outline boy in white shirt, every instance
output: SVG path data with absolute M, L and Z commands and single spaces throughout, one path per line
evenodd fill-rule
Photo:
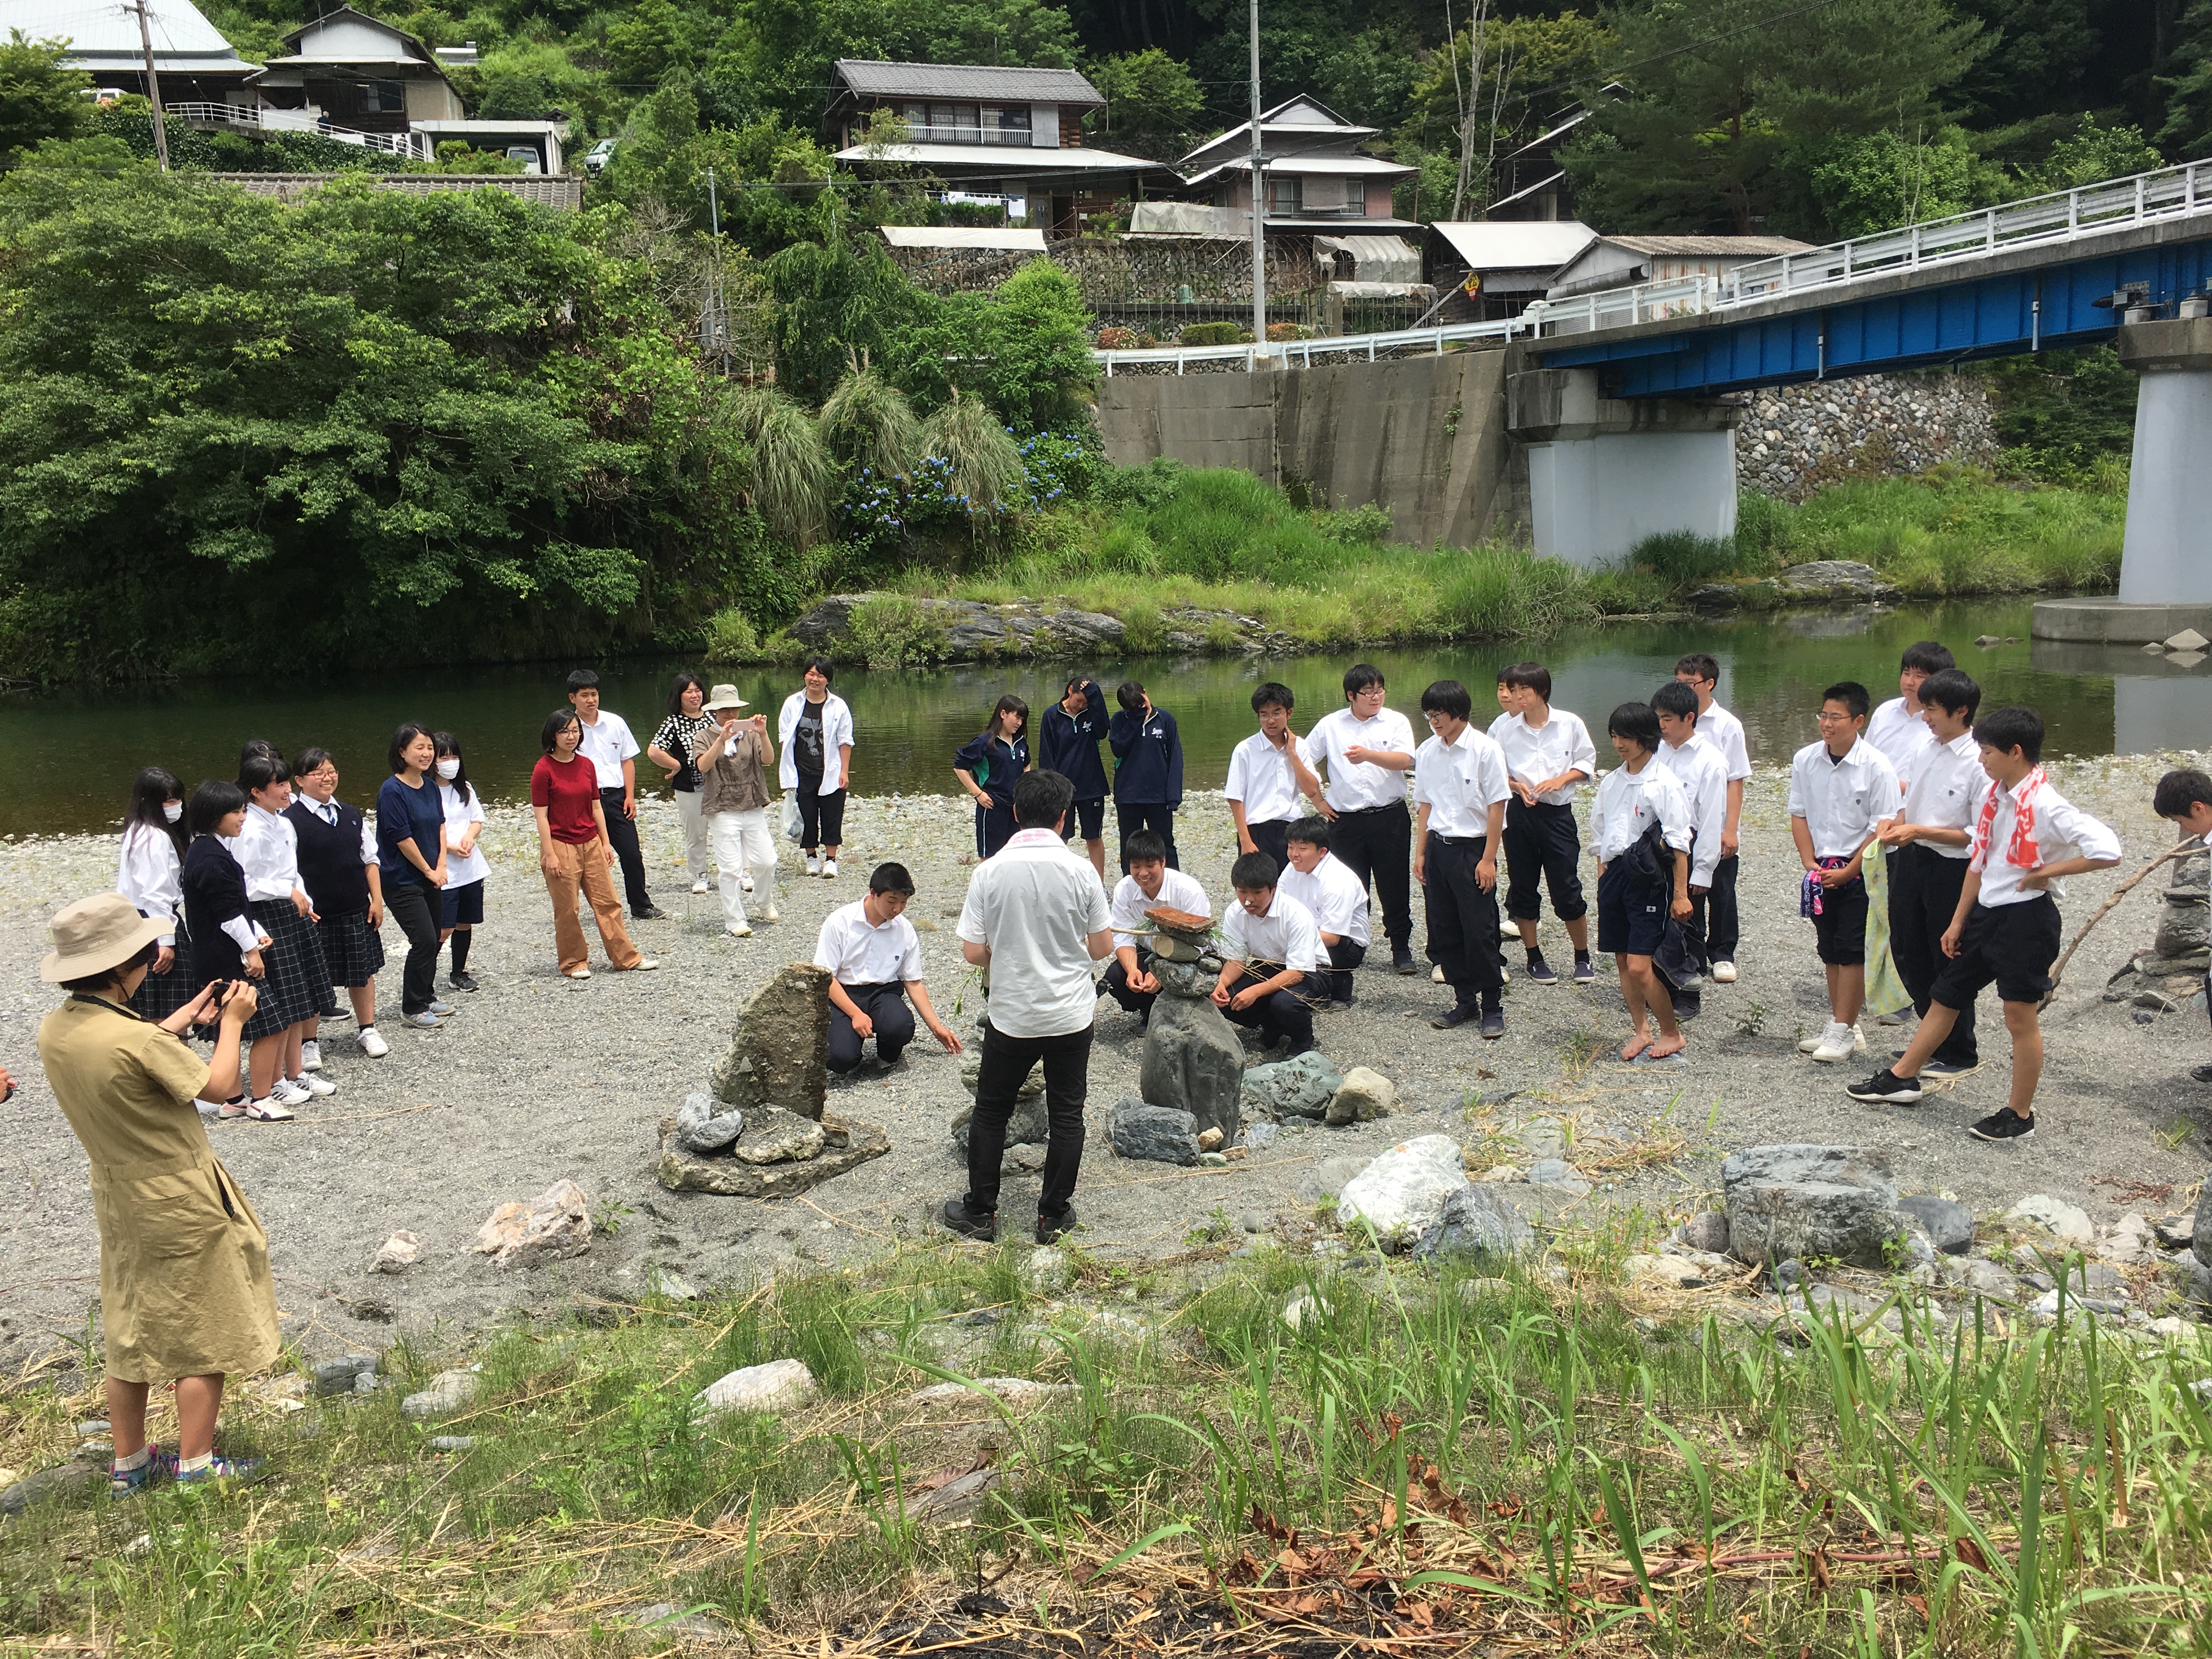
M 1872 712 L 1866 731 L 1867 740 L 1883 751 L 1899 774 L 1901 786 L 1911 786 L 1914 758 L 1936 741 L 1923 717 L 1923 708 L 1918 697 L 1919 688 L 1930 675 L 1957 669 L 1953 653 L 1939 642 L 1923 640 L 1905 650 L 1900 660 L 1899 696 L 1885 702 Z
M 1431 732 L 1415 756 L 1416 829 L 1413 873 L 1423 888 L 1429 953 L 1455 991 L 1455 1006 L 1430 1022 L 1445 1030 L 1476 1021 L 1486 1041 L 1504 1036 L 1496 910 L 1497 860 L 1511 785 L 1504 754 L 1498 745 L 1469 723 L 1474 704 L 1467 687 L 1456 680 L 1439 680 L 1423 691 L 1420 706 Z
M 1719 753 L 1726 771 L 1728 794 L 1718 859 L 1713 869 L 1706 910 L 1699 916 L 1716 983 L 1734 983 L 1739 975 L 1735 958 L 1741 935 L 1736 890 L 1744 784 L 1750 774 L 1746 732 L 1741 720 L 1715 701 L 1718 669 L 1717 660 L 1708 653 L 1691 653 L 1678 658 L 1674 678 L 1690 686 L 1698 700 L 1696 731 Z
M 873 1036 L 881 1064 L 894 1066 L 914 1036 L 915 1012 L 946 1053 L 962 1052 L 961 1040 L 933 1010 L 925 985 L 918 933 L 903 914 L 915 890 L 910 873 L 901 863 L 885 862 L 872 872 L 867 897 L 832 910 L 820 928 L 812 964 L 832 975 L 828 994 L 832 1006 L 826 1061 L 830 1072 L 846 1075 L 860 1067 L 864 1041 Z
M 2186 769 L 2170 771 L 2163 775 L 2155 787 L 2153 799 L 2154 812 L 2173 823 L 2184 837 L 2195 837 L 2201 845 L 2212 845 L 2212 777 L 2199 769 Z M 2193 1067 L 2189 1075 L 2198 1084 L 2212 1084 L 2212 1063 Z M 2205 979 L 2208 1010 L 2212 1012 L 2212 971 L 2208 971 Z
M 642 920 L 666 919 L 650 897 L 636 826 L 635 758 L 641 749 L 623 716 L 602 709 L 599 676 L 590 669 L 578 669 L 567 677 L 568 699 L 579 718 L 580 734 L 576 754 L 593 763 L 606 822 L 607 839 L 623 869 L 627 897 L 634 918 Z
M 1300 988 L 1319 968 L 1322 957 L 1318 932 L 1309 911 L 1279 890 L 1278 868 L 1266 854 L 1242 854 L 1231 869 L 1237 903 L 1226 909 L 1222 927 L 1226 959 L 1211 999 L 1232 1024 L 1259 1029 L 1267 1047 L 1286 1041 L 1291 1058 L 1314 1048 L 1312 1009 Z
M 1392 969 L 1403 975 L 1418 972 L 1410 945 L 1412 926 L 1408 863 L 1412 836 L 1407 775 L 1413 769 L 1415 744 L 1413 726 L 1404 715 L 1386 707 L 1387 686 L 1380 670 L 1362 662 L 1346 671 L 1341 682 L 1347 706 L 1316 720 L 1307 739 L 1311 764 L 1328 776 L 1322 789 L 1313 796 L 1316 808 L 1333 825 L 1332 851 L 1365 886 L 1371 880 L 1392 951 Z
M 1940 943 L 1956 911 L 1970 854 L 1971 829 L 1990 784 L 1970 730 L 1981 697 L 1980 687 L 1963 672 L 1954 668 L 1927 675 L 1916 692 L 1930 741 L 1918 751 L 1900 810 L 1877 833 L 1888 860 L 1891 953 L 1917 1014 L 1926 1017 L 1930 993 L 1948 960 Z M 1923 1069 L 1936 1075 L 1962 1075 L 1979 1067 L 1973 1006 L 1962 1008 L 1949 1035 Z
M 1237 744 L 1231 757 L 1224 793 L 1237 829 L 1240 853 L 1265 852 L 1281 866 L 1287 861 L 1287 835 L 1292 823 L 1304 813 L 1304 798 L 1320 793 L 1309 745 L 1291 726 L 1295 695 L 1285 686 L 1271 681 L 1255 690 L 1250 701 L 1260 730 Z
M 1689 887 L 1692 915 L 1681 924 L 1689 957 L 1702 971 L 1711 969 L 1705 939 L 1705 908 L 1724 828 L 1728 791 L 1727 768 L 1718 751 L 1696 731 L 1698 707 L 1694 691 L 1680 681 L 1670 681 L 1656 689 L 1650 703 L 1659 720 L 1662 739 L 1656 757 L 1681 784 L 1690 808 L 1692 833 Z M 1685 1020 L 1695 1018 L 1701 1010 L 1701 991 L 1693 986 L 1671 986 L 1676 1017 Z
M 1592 810 L 1592 841 L 1598 864 L 1599 949 L 1613 953 L 1633 1032 L 1620 1054 L 1624 1062 L 1648 1062 L 1666 1060 L 1686 1048 L 1667 984 L 1654 967 L 1670 920 L 1679 924 L 1692 915 L 1689 894 L 1691 820 L 1688 799 L 1674 775 L 1656 757 L 1662 735 L 1658 714 L 1646 704 L 1624 703 L 1607 718 L 1608 737 L 1622 763 L 1601 780 Z
M 1329 852 L 1329 824 L 1319 816 L 1309 816 L 1289 826 L 1287 845 L 1290 866 L 1280 872 L 1279 890 L 1295 899 L 1313 915 L 1330 966 L 1315 975 L 1317 995 L 1326 981 L 1326 994 L 1338 1006 L 1349 1006 L 1353 1000 L 1352 973 L 1363 961 L 1371 938 L 1366 890 L 1354 874 Z
M 1140 1031 L 1146 1029 L 1161 987 L 1152 969 L 1155 956 L 1146 941 L 1151 931 L 1144 915 L 1148 909 L 1164 908 L 1210 918 L 1211 902 L 1194 878 L 1168 866 L 1164 839 L 1151 830 L 1139 830 L 1130 834 L 1122 850 L 1129 863 L 1129 873 L 1119 879 L 1109 902 L 1109 919 L 1114 929 L 1115 958 L 1103 976 L 1103 989 L 1124 1010 L 1138 1016 Z
M 2109 827 L 2075 806 L 2051 785 L 2039 763 L 2045 725 L 2032 708 L 2001 708 L 1978 720 L 1972 733 L 1991 783 L 1976 813 L 1967 866 L 1954 919 L 1941 940 L 1948 957 L 1918 1030 L 1899 1061 L 1847 1091 L 1854 1099 L 1911 1104 L 1919 1100 L 1918 1073 L 1948 1036 L 1957 1013 L 1994 981 L 2013 1046 L 2013 1073 L 2007 1106 L 1970 1126 L 1972 1135 L 1990 1141 L 2026 1139 L 2034 1134 L 2033 1102 L 2044 1054 L 2038 1014 L 2063 938 L 2057 903 L 2064 876 L 2112 866 L 2122 854 L 2121 842 Z
M 1487 734 L 1504 752 L 1512 795 L 1506 807 L 1503 839 L 1508 869 L 1507 915 L 1517 927 L 1531 980 L 1542 986 L 1557 985 L 1559 977 L 1544 959 L 1537 939 L 1543 884 L 1548 884 L 1553 912 L 1565 926 L 1574 952 L 1573 980 L 1580 986 L 1593 983 L 1585 902 L 1577 870 L 1582 850 L 1572 805 L 1577 789 L 1595 774 L 1595 750 L 1586 726 L 1577 714 L 1551 708 L 1552 678 L 1546 665 L 1530 661 L 1503 670 L 1499 684 L 1513 696 L 1512 712 L 1496 717 Z
M 1792 836 L 1805 873 L 1801 890 L 1801 915 L 1814 921 L 1832 1016 L 1820 1035 L 1801 1042 L 1799 1049 L 1821 1063 L 1841 1062 L 1865 1048 L 1857 1021 L 1864 1000 L 1868 898 L 1862 866 L 1879 823 L 1894 814 L 1902 796 L 1893 766 L 1863 735 L 1871 699 L 1863 684 L 1841 681 L 1826 688 L 1818 719 L 1821 737 L 1794 756 L 1788 805 Z

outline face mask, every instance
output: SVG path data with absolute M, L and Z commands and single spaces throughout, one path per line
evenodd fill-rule
M 184 807 L 181 802 L 172 801 L 164 803 L 162 810 L 165 820 L 168 823 L 173 823 L 179 822 L 183 816 Z
M 436 763 L 436 773 L 440 778 L 449 781 L 458 776 L 460 770 L 460 761 L 456 758 L 440 759 Z

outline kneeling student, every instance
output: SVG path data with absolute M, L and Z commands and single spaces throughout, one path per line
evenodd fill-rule
M 902 865 L 887 862 L 874 868 L 866 898 L 839 907 L 824 920 L 812 962 L 833 976 L 829 993 L 833 1012 L 827 1042 L 827 1066 L 833 1073 L 849 1073 L 861 1064 L 863 1042 L 873 1036 L 879 1061 L 895 1064 L 915 1032 L 913 1007 L 946 1053 L 960 1053 L 961 1040 L 935 1013 L 924 984 L 918 933 L 903 913 L 915 891 L 913 878 Z
M 1599 866 L 1599 950 L 1614 953 L 1621 990 L 1634 1030 L 1620 1058 L 1662 1060 L 1686 1047 L 1668 991 L 1653 966 L 1669 918 L 1684 922 L 1692 914 L 1689 895 L 1691 817 L 1687 799 L 1678 779 L 1656 757 L 1662 736 L 1657 712 L 1644 703 L 1623 703 L 1607 721 L 1607 733 L 1622 764 L 1602 779 L 1592 809 L 1592 836 Z M 1660 1033 L 1654 1039 L 1648 1017 L 1656 1018 Z
M 1303 905 L 1279 891 L 1278 867 L 1267 854 L 1241 854 L 1231 869 L 1237 903 L 1225 911 L 1222 930 L 1227 942 L 1224 965 L 1211 998 L 1233 1024 L 1259 1029 L 1267 1047 L 1286 1041 L 1291 1057 L 1314 1048 L 1312 1010 L 1299 988 L 1318 969 L 1323 954 L 1313 917 Z
M 1470 723 L 1472 696 L 1462 682 L 1441 679 L 1425 690 L 1419 703 L 1432 734 L 1416 751 L 1413 781 L 1416 814 L 1413 875 L 1423 888 L 1429 953 L 1455 992 L 1455 1006 L 1431 1021 L 1437 1029 L 1451 1029 L 1478 1019 L 1485 1040 L 1503 1038 L 1502 966 L 1497 945 L 1497 865 L 1507 802 L 1512 794 L 1507 761 L 1500 746 Z
M 1151 1012 L 1159 993 L 1158 981 L 1152 971 L 1154 956 L 1145 939 L 1149 933 L 1144 912 L 1162 907 L 1210 918 L 1211 902 L 1195 878 L 1168 866 L 1165 843 L 1156 832 L 1142 829 L 1131 834 L 1122 847 L 1130 871 L 1115 885 L 1109 907 L 1115 957 L 1103 978 L 1103 989 L 1126 1011 L 1139 1017 L 1140 1029 L 1148 1026 Z
M 1286 845 L 1289 867 L 1279 873 L 1279 890 L 1300 902 L 1314 917 L 1329 966 L 1315 975 L 1316 997 L 1325 994 L 1340 1006 L 1349 1006 L 1353 1000 L 1352 970 L 1362 963 L 1371 939 L 1367 891 L 1358 878 L 1329 852 L 1329 824 L 1318 815 L 1301 818 L 1288 826 Z
M 1991 783 L 1978 811 L 1956 911 L 1940 943 L 1948 959 L 1933 987 L 1927 1012 L 1904 1054 L 1889 1067 L 1846 1091 L 1854 1099 L 1910 1105 L 1920 1100 L 1919 1071 L 1949 1036 L 1958 1016 L 1987 984 L 1996 983 L 2013 1048 L 2013 1073 L 2007 1106 L 1970 1126 L 1969 1133 L 1984 1140 L 2025 1139 L 2034 1134 L 2033 1102 L 2044 1055 L 2038 1014 L 2063 938 L 2057 898 L 2063 896 L 2063 877 L 2116 865 L 2124 849 L 2112 830 L 2067 801 L 2049 781 L 2039 763 L 2045 724 L 2033 710 L 2013 706 L 1978 720 L 1972 732 Z

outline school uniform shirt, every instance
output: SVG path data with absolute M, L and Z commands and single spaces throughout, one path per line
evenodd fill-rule
M 623 787 L 623 763 L 640 753 L 640 748 L 624 719 L 602 708 L 595 723 L 579 721 L 581 736 L 576 754 L 592 763 L 599 789 L 618 789 Z
M 296 831 L 287 819 L 249 801 L 240 836 L 223 842 L 244 872 L 249 902 L 289 899 L 295 890 L 302 890 L 297 864 Z
M 1851 857 L 1881 820 L 1893 816 L 1904 797 L 1896 772 L 1887 757 L 1861 736 L 1840 761 L 1832 755 L 1824 740 L 1816 740 L 1799 750 L 1793 758 L 1788 805 L 1789 816 L 1806 819 L 1817 857 Z
M 1489 807 L 1512 796 L 1505 757 L 1500 746 L 1468 722 L 1453 742 L 1434 733 L 1417 749 L 1413 775 L 1414 803 L 1429 806 L 1426 829 L 1430 834 L 1459 840 L 1487 836 Z
M 1936 744 L 1917 705 L 1910 707 L 1902 696 L 1883 702 L 1872 713 L 1863 738 L 1881 750 L 1891 762 L 1902 783 L 1909 786 L 1917 758 Z
M 181 860 L 169 835 L 150 825 L 135 822 L 127 827 L 122 838 L 116 890 L 148 919 L 173 919 L 182 901 Z M 164 947 L 174 947 L 174 933 L 163 933 L 156 941 Z
M 1747 738 L 1741 720 L 1716 702 L 1696 718 L 1695 732 L 1711 744 L 1719 754 L 1726 769 L 1726 781 L 1735 782 L 1747 779 L 1750 775 Z
M 1225 911 L 1221 930 L 1227 942 L 1226 958 L 1248 963 L 1270 963 L 1311 974 L 1328 961 L 1313 915 L 1302 903 L 1277 887 L 1267 914 L 1255 917 L 1238 902 L 1231 904 Z M 1272 975 L 1255 975 L 1262 979 Z
M 1727 780 L 1725 764 L 1716 748 L 1693 731 L 1687 743 L 1679 747 L 1662 741 L 1655 758 L 1675 775 L 1687 798 L 1693 835 L 1690 881 L 1695 886 L 1710 887 L 1721 853 L 1721 839 L 1725 829 Z
M 1346 939 L 1364 948 L 1371 943 L 1368 895 L 1365 884 L 1332 854 L 1325 854 L 1311 872 L 1299 872 L 1295 866 L 1286 867 L 1279 875 L 1278 891 L 1296 900 L 1311 914 L 1319 931 Z
M 836 793 L 846 786 L 841 747 L 854 743 L 854 726 L 852 714 L 842 698 L 827 692 L 817 711 L 820 724 L 823 763 L 816 792 L 819 796 Z M 787 698 L 779 714 L 779 780 L 785 790 L 797 789 L 800 780 L 798 749 L 793 740 L 807 702 L 803 689 Z
M 1408 774 L 1368 763 L 1352 763 L 1344 758 L 1346 749 L 1354 746 L 1410 754 L 1418 752 L 1411 724 L 1404 715 L 1386 707 L 1371 718 L 1362 721 L 1346 706 L 1321 719 L 1308 736 L 1309 753 L 1326 763 L 1328 780 L 1322 795 L 1335 811 L 1360 811 L 1404 804 L 1412 781 Z
M 2054 898 L 2064 897 L 2063 880 L 2052 880 L 2043 888 L 2027 889 L 2021 884 L 2029 870 L 2012 861 L 2010 850 L 2025 804 L 2032 812 L 2031 835 L 2039 866 L 2074 857 L 2116 861 L 2124 853 L 2121 840 L 2109 827 L 2067 800 L 2038 769 L 2009 791 L 1990 785 L 1996 799 L 1986 842 L 1972 848 L 1969 867 L 1982 877 L 1978 902 L 1991 908 L 2031 902 L 2046 893 Z
M 1109 724 L 1109 742 L 1117 761 L 1113 792 L 1116 803 L 1129 805 L 1164 805 L 1171 808 L 1180 806 L 1183 794 L 1183 752 L 1175 717 L 1156 708 L 1148 717 L 1139 711 L 1119 710 Z
M 854 901 L 830 912 L 819 932 L 812 962 L 842 985 L 892 985 L 924 980 L 919 933 L 903 913 L 877 927 L 866 918 L 864 901 Z
M 1295 743 L 1298 756 L 1310 769 L 1315 765 L 1313 751 L 1305 738 L 1294 738 L 1279 750 L 1263 733 L 1255 732 L 1238 744 L 1231 755 L 1224 790 L 1224 799 L 1243 803 L 1248 824 L 1293 821 L 1305 815 L 1306 809 L 1288 749 Z
M 1113 943 L 1116 949 L 1139 945 L 1138 931 L 1149 931 L 1144 916 L 1147 909 L 1164 908 L 1211 918 L 1211 902 L 1198 881 L 1175 868 L 1166 868 L 1158 896 L 1147 897 L 1133 875 L 1125 875 L 1117 882 L 1109 905 L 1109 921 L 1116 930 Z
M 1088 860 L 1071 853 L 1055 830 L 1027 829 L 1018 831 L 996 855 L 975 866 L 957 929 L 959 939 L 991 947 L 989 1017 L 993 1028 L 1011 1037 L 1032 1038 L 1075 1034 L 1091 1025 L 1098 994 L 1087 939 L 1109 927 L 1106 890 Z
M 366 817 L 333 799 L 320 803 L 303 793 L 296 794 L 286 814 L 294 822 L 295 846 L 300 850 L 301 879 L 316 910 L 326 920 L 335 915 L 365 912 L 370 898 L 365 869 L 380 862 L 374 828 Z M 359 871 L 344 871 L 336 861 L 343 857 L 343 836 L 322 842 L 318 827 L 343 831 L 348 812 L 353 812 L 358 832 Z M 308 839 L 303 843 L 299 840 L 304 826 Z
M 1687 795 L 1677 776 L 1655 755 L 1638 773 L 1632 773 L 1625 764 L 1606 773 L 1598 784 L 1591 812 L 1591 843 L 1601 863 L 1609 865 L 1632 848 L 1656 820 L 1667 845 L 1675 852 L 1690 849 L 1691 815 Z
M 1553 708 L 1542 727 L 1531 727 L 1521 714 L 1500 714 L 1491 724 L 1487 735 L 1504 752 L 1510 778 L 1532 786 L 1575 769 L 1593 778 L 1596 771 L 1596 752 L 1585 722 L 1577 714 Z M 1571 805 L 1580 785 L 1571 781 L 1559 788 L 1537 795 L 1536 799 L 1546 805 Z
M 1971 833 L 1986 792 L 1994 786 L 1980 763 L 1978 745 L 1969 731 L 1948 744 L 1933 740 L 1917 764 L 1895 819 L 1902 823 L 1970 831 L 1969 842 L 1956 846 L 1923 840 L 1910 843 L 1946 858 L 1964 860 L 1971 856 Z
M 1085 681 L 1080 688 L 1087 700 L 1083 714 L 1071 716 L 1059 702 L 1044 711 L 1039 721 L 1038 758 L 1041 767 L 1066 775 L 1073 786 L 1075 800 L 1102 800 L 1109 791 L 1106 772 L 1098 752 L 1098 744 L 1107 735 L 1109 726 L 1103 690 L 1096 682 Z
M 485 817 L 480 798 L 471 787 L 465 802 L 454 785 L 442 781 L 439 785 L 448 847 L 454 846 L 471 824 L 483 824 Z M 455 890 L 486 879 L 489 866 L 479 842 L 465 858 L 448 851 L 446 887 Z

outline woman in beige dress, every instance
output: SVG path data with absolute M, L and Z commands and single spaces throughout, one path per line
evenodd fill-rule
M 240 1033 L 256 1010 L 256 991 L 247 981 L 215 981 L 158 1025 L 126 1006 L 154 959 L 169 918 L 144 919 L 121 894 L 104 894 L 68 905 L 49 924 L 54 950 L 41 961 L 41 977 L 70 994 L 40 1024 L 36 1046 L 58 1105 L 86 1152 L 100 1245 L 100 1290 L 114 1492 L 133 1493 L 160 1474 L 189 1484 L 248 1474 L 258 1466 L 216 1456 L 212 1442 L 227 1372 L 260 1372 L 277 1358 L 279 1341 L 265 1235 L 253 1210 L 210 1147 L 196 1102 L 223 1103 L 239 1092 Z M 175 1380 L 179 1446 L 171 1455 L 147 1443 L 145 1421 L 149 1387 Z M 203 1062 L 180 1035 L 191 1024 L 220 1022 L 212 1063 Z

